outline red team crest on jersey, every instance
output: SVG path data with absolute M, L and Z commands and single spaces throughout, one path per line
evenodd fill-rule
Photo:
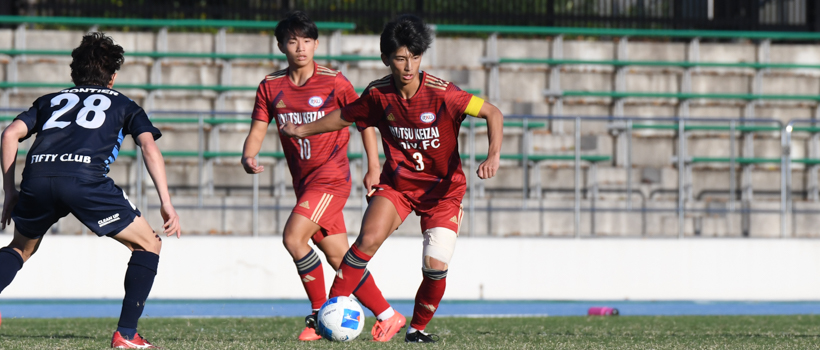
M 258 88 L 252 119 L 276 124 L 280 126 L 285 122 L 300 125 L 321 119 L 328 112 L 347 105 L 357 98 L 354 88 L 340 73 L 318 65 L 314 63 L 315 73 L 303 86 L 297 86 L 291 83 L 288 77 L 288 69 L 281 70 L 268 75 Z M 349 138 L 349 131 L 346 129 L 300 139 L 280 138 L 282 149 L 285 154 L 297 196 L 301 196 L 308 188 L 343 198 L 347 198 L 351 187 L 350 182 L 349 162 L 347 158 L 347 146 Z M 315 208 L 312 200 L 309 207 Z
M 434 113 L 426 112 L 427 113 L 422 113 L 420 116 L 420 120 L 425 123 L 431 123 L 436 120 L 436 116 Z

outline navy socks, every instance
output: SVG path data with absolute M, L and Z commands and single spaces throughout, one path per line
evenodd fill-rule
M 153 253 L 144 251 L 134 251 L 128 265 L 125 277 L 125 295 L 123 302 L 122 309 L 118 324 L 118 330 L 121 335 L 127 339 L 132 339 L 136 333 L 137 324 L 145 306 L 145 302 L 149 294 L 153 284 L 157 269 L 159 256 Z
M 17 272 L 21 269 L 24 262 L 20 254 L 12 248 L 6 247 L 0 249 L 0 293 L 11 283 L 15 277 Z

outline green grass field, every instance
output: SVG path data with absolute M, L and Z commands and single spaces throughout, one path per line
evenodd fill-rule
M 820 316 L 691 316 L 669 317 L 537 317 L 515 318 L 435 318 L 427 329 L 440 335 L 442 341 L 437 344 L 405 344 L 399 335 L 387 344 L 368 341 L 373 318 L 369 318 L 362 336 L 350 343 L 333 343 L 325 341 L 302 343 L 295 339 L 303 324 L 302 318 L 278 318 L 142 319 L 139 330 L 156 345 L 169 349 L 308 349 L 340 348 L 373 349 L 419 348 L 423 347 L 455 349 L 739 349 L 805 349 L 820 348 Z M 117 319 L 84 319 L 4 319 L 0 328 L 0 349 L 100 349 L 108 347 Z

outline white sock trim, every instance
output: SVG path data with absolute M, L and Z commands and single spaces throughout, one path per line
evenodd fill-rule
M 407 331 L 406 333 L 409 334 L 416 333 L 414 332 L 420 331 L 416 329 L 411 326 L 408 326 Z
M 394 309 L 392 307 L 388 307 L 388 309 L 387 309 L 375 317 L 380 321 L 384 321 L 392 317 L 395 313 Z

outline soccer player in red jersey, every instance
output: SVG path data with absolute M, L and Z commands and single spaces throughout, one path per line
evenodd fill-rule
M 344 129 L 355 122 L 358 127 L 377 126 L 381 133 L 386 159 L 380 179 L 363 219 L 361 231 L 355 243 L 346 254 L 331 288 L 330 297 L 349 295 L 355 288 L 369 261 L 384 241 L 404 220 L 413 211 L 420 216 L 423 235 L 423 280 L 416 296 L 413 317 L 405 338 L 405 342 L 436 342 L 436 336 L 423 332 L 438 307 L 444 292 L 449 262 L 453 253 L 462 215 L 461 202 L 466 191 L 466 179 L 462 170 L 457 141 L 460 125 L 467 115 L 487 119 L 489 146 L 487 159 L 478 166 L 477 175 L 483 179 L 493 177 L 498 169 L 502 139 L 503 115 L 497 108 L 447 82 L 419 70 L 422 56 L 431 43 L 429 30 L 420 18 L 410 15 L 402 15 L 387 24 L 380 38 L 381 60 L 392 70 L 390 75 L 372 82 L 358 100 L 309 124 L 288 123 L 281 128 L 284 134 L 297 139 Z
M 347 127 L 334 132 L 301 139 L 280 138 L 293 180 L 293 184 L 298 200 L 283 230 L 284 245 L 293 258 L 314 312 L 306 318 L 306 327 L 298 338 L 305 341 L 322 339 L 315 331 L 315 314 L 327 299 L 322 264 L 317 253 L 307 244 L 310 239 L 322 250 L 334 270 L 338 268 L 349 246 L 342 212 L 350 192 L 351 184 L 347 147 L 350 135 Z M 265 169 L 257 163 L 255 157 L 259 152 L 269 124 L 274 120 L 278 125 L 307 123 L 324 117 L 326 113 L 347 105 L 358 98 L 351 84 L 341 73 L 316 64 L 313 59 L 318 42 L 317 26 L 301 11 L 290 14 L 276 26 L 275 33 L 280 50 L 287 55 L 289 68 L 269 74 L 260 84 L 252 117 L 253 121 L 243 149 L 242 165 L 247 173 L 258 174 Z M 405 326 L 406 321 L 403 315 L 394 311 L 374 282 L 372 275 L 365 271 L 355 287 L 354 293 L 361 303 L 376 315 L 377 321 L 372 331 L 375 341 L 388 341 Z M 368 159 L 368 171 L 363 181 L 368 190 L 377 183 L 379 166 L 377 138 L 374 129 L 362 129 L 362 138 Z

